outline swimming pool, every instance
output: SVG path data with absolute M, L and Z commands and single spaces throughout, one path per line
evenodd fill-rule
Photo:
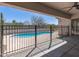
M 14 35 L 17 37 L 21 37 L 19 38 L 24 37 L 31 37 L 35 36 L 35 33 L 34 32 L 30 33 L 23 33 Z M 51 32 L 37 32 L 37 36 L 40 35 L 45 34 L 49 34 Z

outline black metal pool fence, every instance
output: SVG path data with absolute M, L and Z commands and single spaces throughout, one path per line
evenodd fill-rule
M 43 44 L 47 42 L 48 42 L 46 48 L 44 49 L 48 49 L 51 48 L 52 40 L 53 40 L 52 37 L 52 32 L 54 32 L 52 26 L 53 25 L 47 26 L 45 26 L 39 27 L 35 25 L 1 25 L 0 30 L 0 40 L 1 44 L 0 42 L 1 51 L 0 49 L 1 55 L 0 53 L 1 57 L 7 55 L 19 52 L 24 50 L 28 50 L 25 52 L 27 53 L 26 56 L 29 56 L 37 47 L 41 47 L 41 44 L 45 45 L 47 44 Z M 20 37 L 16 36 L 18 37 L 14 36 L 17 34 L 21 34 L 22 33 L 34 33 L 34 36 L 29 38 L 27 35 L 27 38 L 23 36 L 24 37 Z M 44 37 L 46 36 L 42 36 L 38 37 L 37 34 L 39 32 L 48 32 L 50 33 L 46 35 L 47 39 Z M 61 30 L 61 32 L 64 30 L 62 29 L 66 28 L 67 33 L 69 28 L 67 27 L 63 27 Z M 62 34 L 64 33 L 61 33 L 61 35 Z M 28 53 L 26 52 L 29 51 Z M 60 26 L 59 28 L 61 28 Z

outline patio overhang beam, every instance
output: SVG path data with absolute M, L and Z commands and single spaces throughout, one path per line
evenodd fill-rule
M 1 2 L 0 5 L 3 5 L 13 7 L 22 9 L 27 10 L 27 9 L 35 12 L 39 12 L 51 15 L 61 17 L 70 19 L 72 15 L 68 13 L 66 13 L 62 11 L 52 8 L 49 7 L 41 3 L 37 2 Z

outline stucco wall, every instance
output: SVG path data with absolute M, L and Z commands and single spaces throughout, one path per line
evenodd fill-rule
M 71 35 L 71 20 L 69 19 L 62 18 L 58 18 L 59 30 L 59 35 Z
M 70 26 L 71 24 L 71 20 L 69 19 L 62 18 L 58 18 L 58 23 L 61 27 L 61 25 L 64 26 Z
M 72 16 L 71 19 L 78 19 L 79 18 L 79 14 L 76 14 Z

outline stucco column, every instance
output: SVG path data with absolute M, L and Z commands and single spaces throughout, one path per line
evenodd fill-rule
M 69 36 L 73 35 L 72 34 L 71 22 L 70 20 L 69 32 Z

